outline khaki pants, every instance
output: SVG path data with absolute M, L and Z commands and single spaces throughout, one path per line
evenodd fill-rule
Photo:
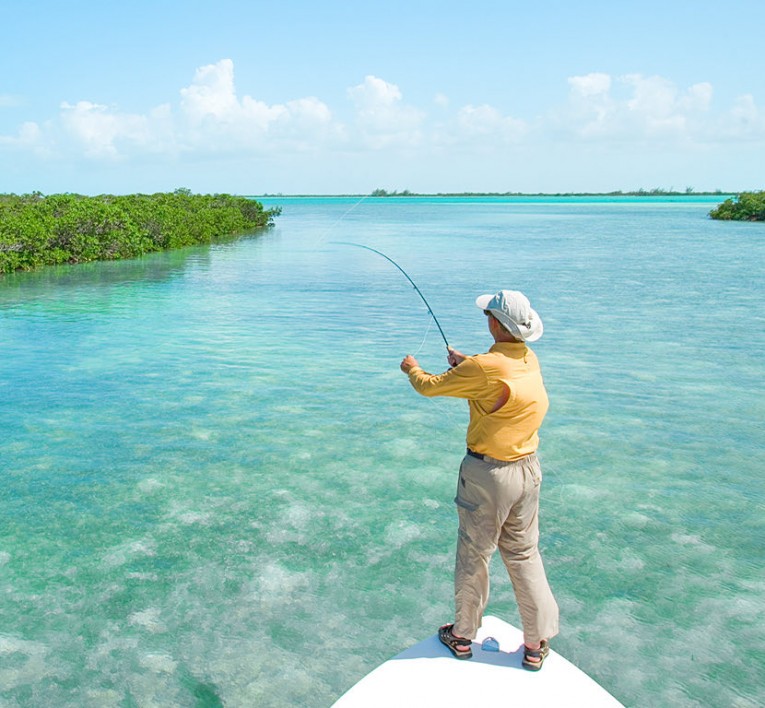
M 455 598 L 456 612 L 453 633 L 474 640 L 489 598 L 489 561 L 497 547 L 511 579 L 521 617 L 525 641 L 531 645 L 558 634 L 558 608 L 549 586 L 538 547 L 538 515 L 539 493 L 542 475 L 537 455 L 531 455 L 511 462 L 465 456 L 461 465 L 456 500 L 459 517 L 459 529 L 455 573 Z

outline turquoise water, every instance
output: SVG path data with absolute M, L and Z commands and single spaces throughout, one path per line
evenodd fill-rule
M 413 393 L 397 365 L 404 354 L 413 352 L 430 371 L 445 369 L 444 344 L 417 295 L 394 267 L 371 252 L 332 243 L 353 240 L 385 251 L 408 271 L 428 299 L 453 347 L 472 353 L 488 347 L 485 319 L 472 303 L 476 295 L 505 287 L 525 290 L 545 321 L 545 336 L 536 345 L 552 402 L 543 431 L 542 545 L 551 583 L 562 610 L 562 632 L 553 645 L 629 706 L 758 706 L 765 703 L 765 476 L 763 378 L 765 371 L 765 226 L 714 222 L 705 217 L 715 199 L 268 199 L 284 208 L 275 230 L 216 246 L 155 255 L 138 261 L 55 268 L 0 279 L 0 461 L 3 489 L 0 514 L 0 706 L 326 706 L 373 667 L 451 618 L 455 471 L 464 450 L 465 406 L 457 401 L 424 399 Z M 490 612 L 517 624 L 519 620 L 501 562 L 495 558 Z

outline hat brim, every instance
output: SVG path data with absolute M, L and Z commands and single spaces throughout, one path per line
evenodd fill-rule
M 522 341 L 533 342 L 541 338 L 543 331 L 543 324 L 537 312 L 530 307 L 531 319 L 530 317 L 531 326 L 527 328 L 519 325 L 507 319 L 502 312 L 496 310 L 496 317 L 511 334 Z M 486 294 L 476 298 L 475 303 L 478 308 L 485 311 L 489 309 L 490 302 L 494 299 L 495 295 L 491 294 Z
M 533 342 L 541 338 L 543 333 L 543 324 L 539 316 L 535 310 L 531 309 L 531 327 L 527 328 L 521 328 L 524 336 L 524 341 Z
M 495 296 L 491 294 L 486 295 L 482 295 L 477 298 L 475 302 L 476 306 L 485 311 L 488 307 L 488 305 Z

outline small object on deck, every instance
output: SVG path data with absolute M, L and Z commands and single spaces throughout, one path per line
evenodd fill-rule
M 487 636 L 481 644 L 481 649 L 484 651 L 499 652 L 499 642 L 495 638 L 491 636 Z

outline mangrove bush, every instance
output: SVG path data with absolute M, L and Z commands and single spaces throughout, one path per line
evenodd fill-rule
M 139 194 L 121 196 L 105 195 L 90 197 L 74 194 L 58 194 L 46 196 L 39 193 L 23 195 L 0 195 L 0 273 L 32 269 L 45 265 L 134 258 L 151 252 L 213 242 L 222 238 L 271 226 L 280 209 L 265 209 L 259 201 L 225 194 L 207 195 L 192 194 L 189 190 L 181 189 L 171 193 Z
M 711 218 L 722 220 L 757 221 L 765 221 L 765 191 L 759 191 L 755 192 L 743 192 L 734 198 L 727 199 L 710 212 Z

